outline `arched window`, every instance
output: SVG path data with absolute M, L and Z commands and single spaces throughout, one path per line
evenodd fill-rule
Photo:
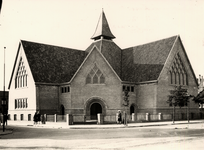
M 19 63 L 19 64 L 16 75 L 15 80 L 15 88 L 18 88 L 27 86 L 27 76 L 25 68 L 22 57 L 21 56 Z
M 103 74 L 100 76 L 100 83 L 105 83 L 105 78 Z
M 176 72 L 176 79 L 175 84 L 179 84 L 179 74 L 180 73 Z
M 171 84 L 187 85 L 188 81 L 187 80 L 187 73 L 185 72 L 185 68 L 183 64 L 180 56 L 178 55 L 180 54 L 177 54 L 174 59 L 174 60 L 170 69 L 170 73 L 169 73 L 172 78 L 171 79 Z
M 97 84 L 98 82 L 98 78 L 96 74 L 95 74 L 93 78 L 93 84 Z
M 170 85 L 171 83 L 172 85 L 172 74 L 170 70 L 169 72 L 169 76 L 168 77 Z
M 180 73 L 180 84 L 183 85 L 184 84 L 183 81 L 183 73 Z
M 86 83 L 88 84 L 91 83 L 91 77 L 89 73 L 86 79 Z
M 96 63 L 89 73 L 86 78 L 86 84 L 104 84 L 105 82 L 105 77 L 101 71 L 97 66 Z
M 185 72 L 184 74 L 184 81 L 183 79 L 184 84 L 182 85 L 187 85 L 187 77 Z
M 176 76 L 174 70 L 172 73 L 172 84 L 173 84 L 177 83 L 175 82 L 176 80 Z

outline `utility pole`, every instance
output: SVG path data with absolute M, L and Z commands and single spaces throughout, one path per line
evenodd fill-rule
M 3 94 L 2 103 L 2 107 L 3 121 L 3 133 L 5 130 L 5 119 L 8 119 L 4 117 L 6 117 L 5 114 L 6 98 L 5 95 L 5 51 L 6 47 L 4 47 L 4 77 L 3 81 L 4 79 L 3 90 Z

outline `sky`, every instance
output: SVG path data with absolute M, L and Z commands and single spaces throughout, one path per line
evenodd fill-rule
M 7 91 L 20 39 L 24 40 L 59 46 L 83 50 L 85 50 L 93 41 L 90 39 L 94 33 L 101 13 L 103 8 L 111 30 L 116 39 L 113 40 L 121 49 L 125 48 L 135 46 L 178 35 L 180 36 L 196 77 L 200 75 L 204 75 L 204 0 L 178 0 L 174 1 L 170 0 L 3 0 L 2 7 L 0 14 L 0 90 L 3 90 L 4 54 L 4 47 L 6 47 L 5 54 L 5 88 Z

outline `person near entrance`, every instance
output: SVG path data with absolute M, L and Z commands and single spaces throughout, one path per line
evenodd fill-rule
M 119 109 L 118 114 L 118 123 L 121 124 L 122 120 L 122 115 Z

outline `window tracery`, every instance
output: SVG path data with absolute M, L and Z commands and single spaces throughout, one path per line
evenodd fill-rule
M 93 68 L 93 70 L 92 68 L 90 72 L 87 76 L 86 79 L 86 84 L 104 84 L 105 82 L 105 77 L 101 71 L 97 66 L 96 63 Z
M 186 85 L 188 85 L 187 74 L 187 73 L 180 57 L 178 53 L 175 58 L 169 71 L 169 78 L 170 84 Z

